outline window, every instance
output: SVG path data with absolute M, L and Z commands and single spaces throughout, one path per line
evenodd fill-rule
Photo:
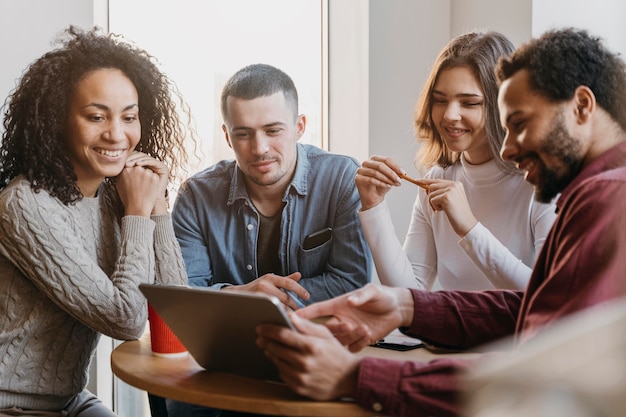
M 195 172 L 222 159 L 233 157 L 221 129 L 222 122 L 219 107 L 219 97 L 223 84 L 237 70 L 249 64 L 266 63 L 280 68 L 292 77 L 299 93 L 300 112 L 308 115 L 307 131 L 301 141 L 323 146 L 322 78 L 323 52 L 322 38 L 322 0 L 211 0 L 207 1 L 189 0 L 135 0 L 131 2 L 123 0 L 109 0 L 109 31 L 122 34 L 155 56 L 162 63 L 162 68 L 176 84 L 191 108 L 201 143 L 203 158 L 199 165 L 190 168 L 190 172 Z
M 195 165 L 189 167 L 189 174 L 194 173 L 222 159 L 233 157 L 221 130 L 222 121 L 219 106 L 219 98 L 223 84 L 237 70 L 249 64 L 264 63 L 276 66 L 291 76 L 299 93 L 300 113 L 307 114 L 307 130 L 300 142 L 327 147 L 325 131 L 326 118 L 323 100 L 325 93 L 325 22 L 326 0 L 175 0 L 108 0 L 108 30 L 122 35 L 156 57 L 162 68 L 175 83 L 192 111 L 201 145 L 201 160 Z M 114 387 L 115 408 L 120 417 L 150 416 L 145 393 L 116 379 Z M 112 378 L 108 362 L 97 366 L 98 391 L 107 384 L 99 383 Z M 104 337 L 97 355 L 107 358 L 111 348 L 111 339 Z

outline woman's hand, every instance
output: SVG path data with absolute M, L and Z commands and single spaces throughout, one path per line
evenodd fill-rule
M 361 167 L 357 171 L 355 181 L 361 200 L 362 210 L 366 210 L 375 206 L 382 202 L 386 193 L 390 190 L 392 186 L 398 186 L 402 183 L 398 174 L 405 173 L 400 166 L 388 157 L 375 155 L 368 160 L 363 162 Z
M 445 212 L 454 231 L 462 238 L 477 224 L 477 220 L 474 216 L 472 212 L 462 183 L 455 181 L 434 179 L 430 180 L 423 179 L 423 182 L 429 185 L 428 197 L 431 207 L 436 211 L 441 211 Z
M 165 214 L 168 210 L 167 199 L 165 195 L 169 178 L 169 171 L 166 165 L 162 162 L 142 152 L 133 152 L 128 159 L 124 168 L 118 177 L 116 187 L 125 208 L 125 215 L 137 215 L 147 217 L 151 215 Z

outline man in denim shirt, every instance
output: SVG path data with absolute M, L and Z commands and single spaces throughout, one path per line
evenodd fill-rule
M 257 64 L 240 69 L 226 84 L 221 94 L 222 127 L 228 144 L 235 152 L 235 160 L 221 161 L 188 179 L 180 189 L 172 212 L 174 227 L 182 252 L 191 285 L 226 290 L 246 290 L 274 295 L 286 306 L 295 309 L 312 302 L 328 299 L 361 287 L 370 281 L 372 264 L 370 252 L 361 229 L 357 212 L 361 205 L 354 180 L 359 163 L 352 158 L 329 153 L 316 147 L 297 143 L 305 131 L 307 117 L 298 114 L 297 91 L 290 77 L 280 70 L 268 65 Z M 239 416 L 244 414 L 208 408 L 167 400 L 168 414 L 176 417 Z
M 240 69 L 226 84 L 221 95 L 222 127 L 228 144 L 235 152 L 235 160 L 221 161 L 188 179 L 180 190 L 173 208 L 174 225 L 192 286 L 206 286 L 217 289 L 254 291 L 273 295 L 286 305 L 295 309 L 303 304 L 328 299 L 360 287 L 370 281 L 372 264 L 369 249 L 362 233 L 357 213 L 360 203 L 354 180 L 359 164 L 353 158 L 329 153 L 316 147 L 297 143 L 305 131 L 307 117 L 298 114 L 297 91 L 290 77 L 280 70 L 269 65 L 257 64 Z

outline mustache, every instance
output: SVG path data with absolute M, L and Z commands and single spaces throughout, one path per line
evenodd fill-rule
M 539 155 L 535 152 L 528 152 L 524 154 L 518 156 L 513 160 L 516 164 L 520 165 L 519 164 L 526 160 L 540 160 Z
M 269 161 L 272 161 L 278 159 L 274 156 L 269 154 L 265 154 L 257 158 L 252 161 L 253 163 Z

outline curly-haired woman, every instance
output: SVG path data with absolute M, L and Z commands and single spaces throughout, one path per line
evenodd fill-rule
M 64 32 L 61 46 L 31 63 L 10 96 L 4 112 L 4 132 L 0 149 L 0 338 L 0 415 L 115 416 L 86 388 L 89 363 L 101 334 L 124 340 L 137 338 L 144 330 L 147 314 L 145 300 L 137 286 L 142 283 L 186 284 L 187 276 L 168 210 L 167 191 L 170 176 L 183 167 L 187 156 L 183 146 L 187 138 L 195 141 L 192 130 L 178 119 L 176 108 L 189 112 L 170 79 L 159 70 L 152 56 L 120 37 L 71 27 Z

